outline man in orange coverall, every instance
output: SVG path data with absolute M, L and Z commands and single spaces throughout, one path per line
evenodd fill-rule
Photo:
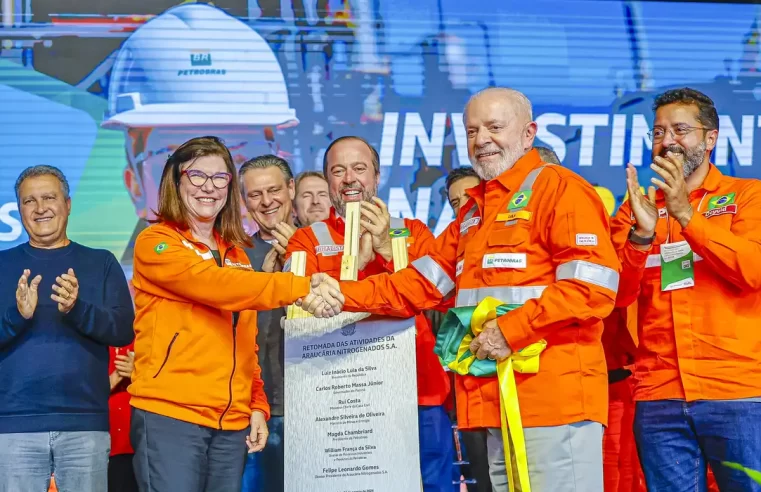
M 394 272 L 390 230 L 407 236 L 408 252 L 410 261 L 423 256 L 433 244 L 434 237 L 425 224 L 416 219 L 390 218 L 386 205 L 376 196 L 380 175 L 379 157 L 374 148 L 360 137 L 340 137 L 330 144 L 324 155 L 324 175 L 328 181 L 330 198 L 332 205 L 328 219 L 297 230 L 288 243 L 285 268 L 289 268 L 292 252 L 305 250 L 307 259 L 306 274 L 325 273 L 335 278 L 340 278 L 342 251 L 344 242 L 346 202 L 361 201 L 361 229 L 359 260 L 359 279 L 386 272 Z M 419 410 L 421 469 L 425 492 L 451 492 L 453 488 L 454 444 L 451 423 L 443 405 L 450 391 L 450 382 L 434 352 L 435 342 L 428 319 L 420 313 L 416 318 L 417 385 Z
M 661 491 L 706 490 L 706 468 L 709 463 L 721 491 L 761 491 L 761 487 L 743 471 L 724 464 L 728 462 L 761 471 L 761 242 L 761 181 L 724 176 L 709 160 L 718 138 L 719 119 L 712 100 L 696 90 L 686 88 L 667 91 L 655 99 L 655 122 L 651 132 L 654 178 L 646 196 L 640 191 L 636 169 L 630 165 L 626 171 L 630 199 L 621 206 L 611 225 L 623 267 L 617 305 L 626 306 L 637 300 L 639 343 L 636 359 L 635 418 L 634 431 L 648 489 Z
M 602 450 L 603 425 L 607 422 L 607 374 L 601 338 L 604 318 L 614 309 L 620 266 L 610 239 L 608 214 L 593 187 L 568 169 L 542 162 L 537 151 L 532 148 L 537 127 L 532 118 L 531 102 L 520 92 L 503 88 L 489 88 L 471 97 L 464 114 L 470 160 L 483 182 L 467 192 L 471 198 L 460 210 L 457 218 L 437 239 L 426 255 L 412 262 L 410 267 L 391 275 L 384 274 L 341 284 L 346 311 L 364 311 L 395 316 L 409 316 L 434 307 L 454 291 L 457 306 L 474 306 L 489 296 L 519 307 L 484 325 L 484 330 L 470 346 L 479 359 L 489 357 L 500 360 L 532 344 L 546 340 L 537 374 L 515 373 L 525 436 L 532 490 L 546 492 L 603 491 Z M 490 469 L 494 491 L 507 491 L 497 377 L 457 376 L 458 424 L 463 428 L 488 428 Z

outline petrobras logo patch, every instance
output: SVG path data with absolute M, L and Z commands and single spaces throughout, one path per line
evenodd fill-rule
M 246 264 L 237 262 L 233 262 L 229 259 L 225 259 L 225 266 L 229 267 L 238 268 L 249 269 L 250 271 L 253 267 L 249 264 Z
M 190 58 L 191 66 L 197 67 L 198 66 L 211 66 L 212 62 L 211 53 L 202 51 L 194 51 L 190 53 Z
M 343 252 L 345 246 L 341 245 L 319 245 L 315 247 L 315 253 L 319 255 L 320 254 L 327 256 L 334 255 Z
M 527 267 L 527 258 L 525 253 L 495 253 L 493 254 L 488 254 L 483 257 L 482 267 L 483 269 L 494 268 L 500 268 L 523 269 Z

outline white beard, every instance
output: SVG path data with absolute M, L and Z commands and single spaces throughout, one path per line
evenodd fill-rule
M 514 166 L 517 161 L 525 154 L 522 150 L 507 148 L 501 150 L 502 157 L 495 163 L 485 164 L 480 163 L 474 156 L 470 158 L 471 164 L 474 170 L 482 180 L 487 181 L 494 179 Z

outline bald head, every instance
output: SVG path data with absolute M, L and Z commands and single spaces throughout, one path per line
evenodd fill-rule
M 509 88 L 494 87 L 485 89 L 473 95 L 466 105 L 463 118 L 468 138 L 468 151 L 472 166 L 482 179 L 487 180 L 493 179 L 509 169 L 533 146 L 533 141 L 536 134 L 536 123 L 532 121 L 532 106 L 527 97 L 520 92 Z

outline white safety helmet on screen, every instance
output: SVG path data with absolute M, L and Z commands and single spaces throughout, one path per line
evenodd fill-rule
M 240 20 L 215 7 L 205 4 L 184 4 L 170 9 L 143 25 L 123 43 L 114 65 L 109 89 L 108 108 L 103 126 L 107 128 L 233 125 L 260 126 L 290 126 L 298 123 L 295 111 L 290 105 L 286 82 L 279 63 L 267 42 L 256 32 Z

